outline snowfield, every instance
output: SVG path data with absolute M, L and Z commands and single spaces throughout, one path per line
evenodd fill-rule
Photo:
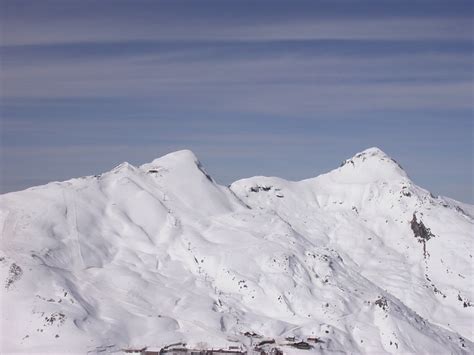
M 0 276 L 2 280 L 0 346 L 1 353 L 106 353 L 146 347 L 157 350 L 172 344 L 190 349 L 230 349 L 252 352 L 256 347 L 268 352 L 275 347 L 286 353 L 447 354 L 472 354 L 474 350 L 473 242 L 474 206 L 435 196 L 414 184 L 399 165 L 379 149 L 370 148 L 345 161 L 341 167 L 318 177 L 296 182 L 273 177 L 255 177 L 238 181 L 227 187 L 220 186 L 209 176 L 193 153 L 187 150 L 174 152 L 137 168 L 125 162 L 107 173 L 44 185 L 0 196 Z M 298 342 L 304 350 L 290 345 Z

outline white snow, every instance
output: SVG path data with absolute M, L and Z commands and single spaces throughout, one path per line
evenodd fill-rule
M 414 184 L 399 165 L 379 149 L 370 148 L 345 161 L 341 167 L 318 177 L 297 182 L 271 177 L 255 177 L 234 182 L 229 188 L 218 185 L 206 172 L 194 154 L 187 150 L 175 152 L 138 167 L 125 163 L 104 174 L 58 182 L 0 196 L 0 276 L 2 280 L 0 353 L 60 353 L 113 352 L 128 348 L 158 349 L 174 343 L 185 343 L 188 348 L 201 349 L 239 347 L 250 352 L 257 342 L 274 339 L 276 344 L 262 346 L 267 351 L 276 346 L 286 353 L 437 353 L 470 354 L 474 349 L 472 261 L 473 245 L 474 207 L 443 197 L 436 197 Z M 298 350 L 287 345 L 287 337 L 310 344 L 311 350 Z M 321 342 L 315 343 L 307 338 L 317 337 Z

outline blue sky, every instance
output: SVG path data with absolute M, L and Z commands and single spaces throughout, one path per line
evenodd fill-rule
M 471 1 L 175 1 L 10 1 L 0 0 L 1 44 L 1 171 L 0 192 L 13 191 L 51 181 L 103 172 L 124 161 L 139 165 L 171 151 L 186 148 L 193 150 L 218 182 L 226 185 L 239 178 L 257 175 L 275 175 L 291 179 L 312 177 L 337 167 L 341 161 L 368 147 L 377 146 L 400 162 L 414 181 L 435 193 L 473 203 L 473 6 Z

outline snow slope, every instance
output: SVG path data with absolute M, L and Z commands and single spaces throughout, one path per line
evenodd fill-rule
M 275 343 L 261 346 L 266 351 L 276 346 L 286 353 L 316 352 L 468 354 L 474 351 L 472 262 L 473 242 L 473 207 L 442 197 L 436 197 L 412 183 L 401 167 L 378 148 L 370 148 L 345 161 L 341 167 L 316 178 L 295 182 L 272 177 L 255 177 L 234 182 L 229 188 L 218 185 L 206 172 L 191 151 L 175 152 L 138 167 L 125 163 L 104 174 L 50 184 L 0 196 L 0 276 L 4 282 L 1 293 L 0 352 L 5 353 L 112 352 L 127 348 L 159 348 L 176 343 L 185 343 L 188 348 L 200 349 L 236 347 L 251 351 L 258 342 L 275 339 Z M 292 337 L 311 346 L 311 350 L 298 350 L 287 345 Z

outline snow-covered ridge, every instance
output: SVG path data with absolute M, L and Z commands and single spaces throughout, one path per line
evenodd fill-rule
M 134 348 L 161 349 L 172 344 L 190 349 L 232 349 L 236 351 L 268 351 L 275 347 L 284 352 L 423 353 L 473 353 L 472 231 L 474 226 L 473 207 L 447 198 L 436 197 L 413 183 L 401 166 L 378 148 L 370 148 L 349 159 L 328 174 L 297 182 L 271 177 L 255 177 L 234 182 L 229 188 L 217 184 L 190 150 L 171 153 L 139 167 L 124 163 L 104 174 L 49 184 L 0 196 L 0 277 L 5 281 L 1 294 L 0 352 L 4 353 L 21 352 L 111 352 Z

